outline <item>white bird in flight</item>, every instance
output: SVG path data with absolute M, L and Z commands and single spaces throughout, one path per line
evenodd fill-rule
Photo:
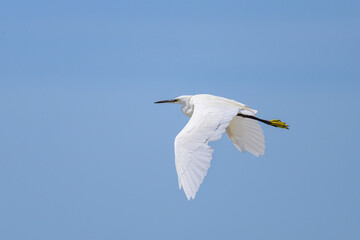
M 207 143 L 219 140 L 225 131 L 235 146 L 242 152 L 248 151 L 257 157 L 264 154 L 265 147 L 263 131 L 257 121 L 273 126 L 288 129 L 288 125 L 280 120 L 264 120 L 256 117 L 257 110 L 251 109 L 246 105 L 236 101 L 216 96 L 205 94 L 198 95 L 185 95 L 169 100 L 158 101 L 154 103 L 174 103 L 182 105 L 181 111 L 187 116 L 191 117 L 187 124 L 176 137 L 174 145 L 175 149 L 175 164 L 178 177 L 179 189 L 183 188 L 188 200 L 194 199 L 196 194 L 208 171 L 212 157 L 213 149 Z

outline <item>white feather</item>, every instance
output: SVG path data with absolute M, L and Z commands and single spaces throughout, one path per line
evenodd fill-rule
M 245 118 L 239 117 L 235 117 L 230 123 L 226 131 L 228 136 L 229 136 L 235 146 L 242 152 L 248 151 L 255 156 L 264 155 L 265 148 L 265 144 L 263 132 L 258 122 L 252 119 Z
M 254 116 L 258 112 L 241 103 L 224 98 L 205 94 L 199 95 L 189 95 L 181 96 L 173 100 L 160 101 L 157 103 L 166 102 L 170 102 L 182 104 L 182 112 L 187 116 L 191 117 L 188 123 L 177 136 L 174 143 L 175 151 L 175 163 L 178 176 L 179 188 L 183 188 L 188 199 L 194 198 L 210 167 L 213 150 L 207 143 L 219 140 L 225 131 L 238 149 L 243 152 L 248 151 L 256 156 L 263 155 L 265 149 L 263 132 L 260 126 L 256 120 L 241 117 L 241 116 L 236 117 L 238 113 Z
M 188 199 L 195 198 L 195 196 L 208 171 L 212 157 L 213 149 L 208 144 L 209 142 L 219 140 L 232 119 L 236 116 L 240 109 L 239 107 L 233 104 L 221 105 L 216 102 L 209 104 L 209 100 L 205 103 L 194 96 L 192 102 L 194 109 L 192 116 L 188 123 L 175 139 L 175 160 L 179 183 L 179 188 L 183 187 L 185 193 Z

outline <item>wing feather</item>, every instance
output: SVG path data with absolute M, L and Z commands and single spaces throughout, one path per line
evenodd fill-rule
M 195 198 L 195 196 L 208 171 L 212 157 L 213 149 L 208 144 L 209 142 L 219 140 L 232 119 L 236 116 L 239 111 L 239 107 L 228 104 L 229 105 L 211 104 L 204 104 L 203 102 L 193 100 L 194 110 L 192 117 L 182 131 L 177 136 L 175 140 L 175 160 L 179 183 L 179 188 L 183 188 L 188 199 Z
M 244 118 L 240 117 L 236 117 L 230 122 L 229 126 L 226 131 L 233 143 L 241 152 L 247 151 L 251 153 L 255 156 L 264 155 L 265 145 L 264 137 L 263 132 L 258 122 L 252 119 Z

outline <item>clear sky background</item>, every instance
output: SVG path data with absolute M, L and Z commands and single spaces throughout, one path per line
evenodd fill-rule
M 360 239 L 360 174 L 359 140 L 360 38 L 360 1 L 354 1 L 129 1 L 2 1 L 0 5 L 0 240 L 99 239 L 285 239 Z M 239 153 L 226 136 L 212 145 L 215 149 L 212 165 L 194 201 L 188 201 L 183 191 L 179 191 L 174 161 L 173 140 L 188 120 L 175 105 L 154 105 L 153 101 L 199 93 L 208 93 L 237 100 L 259 110 L 258 116 L 267 119 L 278 118 L 290 124 L 290 131 L 262 125 L 266 140 L 265 156 L 257 158 L 248 153 Z

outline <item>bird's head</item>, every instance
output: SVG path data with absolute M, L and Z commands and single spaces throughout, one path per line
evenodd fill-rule
M 182 106 L 188 105 L 190 104 L 190 100 L 192 96 L 193 95 L 182 95 L 184 96 L 180 96 L 176 98 L 167 100 L 163 100 L 155 102 L 153 102 L 157 104 L 160 103 L 174 103 L 184 105 Z
M 184 95 L 173 99 L 168 100 L 164 100 L 155 102 L 153 103 L 172 103 L 181 104 L 182 106 L 181 110 L 186 116 L 191 117 L 194 109 L 193 105 L 190 104 L 190 100 L 192 96 L 193 95 Z

